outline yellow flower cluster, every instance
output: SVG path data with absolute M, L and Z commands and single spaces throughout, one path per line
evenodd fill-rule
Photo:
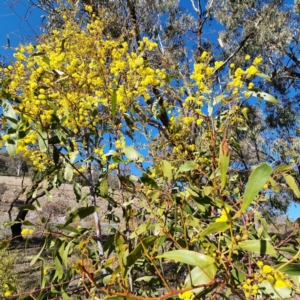
M 121 137 L 118 141 L 117 139 L 115 143 L 116 149 L 121 149 L 125 147 L 126 146 L 125 141 L 123 136 L 121 136 Z
M 95 148 L 94 151 L 98 156 L 102 156 L 103 154 L 103 148 Z
M 293 285 L 291 281 L 289 279 L 287 275 L 279 271 L 277 271 L 272 267 L 269 265 L 264 264 L 262 261 L 258 261 L 257 264 L 260 268 L 260 272 L 256 275 L 258 283 L 259 282 L 268 282 L 274 286 L 276 288 L 286 287 L 291 288 Z
M 18 152 L 23 152 L 23 158 L 27 160 L 33 165 L 34 169 L 35 170 L 46 171 L 49 166 L 53 165 L 53 161 L 51 157 L 48 157 L 48 155 L 38 150 L 31 150 L 24 147 L 25 148 L 20 148 L 23 143 L 23 140 L 19 140 L 18 143 L 17 153 Z
M 217 218 L 215 222 L 227 222 L 228 220 L 228 214 L 225 209 L 222 209 L 221 214 L 222 215 L 218 218 Z
M 13 293 L 14 292 L 8 284 L 4 284 L 5 291 L 4 296 L 7 297 L 12 295 Z
M 251 285 L 251 281 L 250 279 L 246 279 L 248 280 L 243 284 L 242 288 L 243 286 L 243 291 L 244 293 L 246 298 L 248 298 L 252 296 L 255 296 L 258 292 L 258 285 L 255 284 Z
M 211 79 L 213 74 L 214 68 L 209 66 L 208 62 L 209 62 L 210 57 L 207 57 L 207 62 L 203 63 L 203 62 L 195 64 L 194 66 L 194 70 L 191 76 L 189 77 L 194 80 L 195 80 L 196 83 L 200 94 L 208 90 L 209 90 L 209 86 L 211 82 Z M 221 63 L 219 65 L 217 61 L 214 65 L 220 67 Z
M 179 297 L 179 299 L 186 300 L 192 300 L 196 297 L 195 296 L 191 291 L 187 291 L 178 295 Z
M 137 52 L 130 51 L 128 43 L 121 39 L 111 39 L 104 34 L 104 25 L 100 18 L 92 15 L 91 22 L 84 27 L 74 21 L 71 16 L 64 16 L 65 26 L 61 29 L 53 30 L 50 34 L 42 36 L 38 45 L 19 45 L 14 55 L 16 62 L 4 70 L 5 76 L 11 80 L 6 91 L 21 102 L 14 113 L 22 114 L 28 125 L 21 129 L 28 134 L 18 140 L 17 152 L 23 152 L 27 159 L 33 163 L 35 169 L 44 170 L 48 162 L 44 154 L 28 146 L 37 144 L 38 137 L 37 128 L 41 128 L 45 131 L 54 128 L 50 125 L 60 120 L 62 126 L 71 133 L 78 136 L 97 129 L 104 122 L 113 124 L 111 111 L 112 101 L 116 102 L 115 113 L 121 120 L 125 112 L 135 105 L 139 105 L 139 101 L 150 100 L 153 85 L 159 87 L 165 85 L 167 74 L 165 69 L 152 69 L 145 59 L 145 52 L 154 51 L 158 45 L 145 37 L 140 42 Z M 87 12 L 92 13 L 92 9 L 89 5 L 84 7 Z M 8 140 L 10 135 L 4 135 L 1 140 Z M 103 152 L 98 154 L 103 157 Z M 43 158 L 39 159 L 40 154 Z
M 276 271 L 272 266 L 265 264 L 261 261 L 257 261 L 257 264 L 260 269 L 260 271 L 255 273 L 252 279 L 247 279 L 242 286 L 246 298 L 253 296 L 254 296 L 258 293 L 259 285 L 259 283 L 269 282 L 274 288 L 292 288 L 293 286 L 292 282 L 290 280 L 287 275 L 279 271 Z
M 31 235 L 35 232 L 31 229 L 25 228 L 21 231 L 21 234 L 23 237 L 29 235 Z
M 5 142 L 6 141 L 11 137 L 7 134 L 6 134 L 2 136 L 2 138 Z
M 227 87 L 232 88 L 234 96 L 235 94 L 236 96 L 239 92 L 239 88 L 243 88 L 244 86 L 244 79 L 246 78 L 250 78 L 256 74 L 260 72 L 259 71 L 256 66 L 260 64 L 262 60 L 262 58 L 260 57 L 256 57 L 253 61 L 252 65 L 251 65 L 245 70 L 240 69 L 242 68 L 237 68 L 234 72 L 233 76 L 231 76 L 231 81 Z M 249 82 L 248 89 L 252 89 L 254 86 L 254 84 Z M 251 59 L 250 55 L 246 55 L 245 60 L 247 61 Z M 231 65 L 230 63 L 230 68 L 232 69 L 236 66 L 232 63 Z

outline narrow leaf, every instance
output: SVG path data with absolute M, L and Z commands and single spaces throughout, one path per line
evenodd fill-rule
M 271 77 L 270 76 L 263 73 L 257 73 L 256 76 L 260 77 L 268 81 L 271 81 Z
M 271 243 L 265 240 L 247 240 L 240 243 L 239 246 L 242 250 L 248 251 L 264 255 L 265 254 L 269 254 L 275 256 L 277 256 L 277 253 L 273 246 L 272 247 Z
M 38 129 L 38 135 L 39 133 L 38 139 L 39 147 L 41 151 L 42 152 L 46 152 L 48 148 L 48 139 L 47 134 L 41 127 L 39 131 Z
M 139 162 L 143 162 L 144 160 L 143 156 L 138 152 L 135 150 L 133 146 L 128 146 L 127 148 L 127 146 L 123 148 L 123 151 L 126 156 L 129 160 Z
M 229 230 L 229 224 L 226 222 L 216 222 L 214 223 L 210 223 L 206 229 L 205 230 L 201 232 L 200 237 L 204 237 L 217 232 L 225 232 L 228 228 Z
M 214 98 L 213 106 L 214 105 L 216 105 L 217 104 L 227 96 L 223 93 L 219 95 Z
M 182 172 L 187 172 L 192 170 L 196 168 L 195 167 L 198 165 L 192 161 L 186 161 L 185 163 L 180 166 L 177 172 L 179 173 Z
M 6 149 L 10 157 L 14 157 L 16 155 L 17 141 L 17 134 L 13 133 L 15 134 L 10 134 L 10 137 L 8 141 L 7 139 L 6 145 Z
M 278 104 L 278 100 L 273 96 L 267 93 L 263 92 L 257 92 L 251 91 L 251 94 L 254 96 L 258 98 L 262 98 L 266 101 L 272 102 L 273 103 Z
M 76 222 L 74 221 L 79 221 L 92 214 L 98 210 L 100 208 L 97 206 L 91 206 L 87 207 L 79 208 L 72 212 L 67 219 L 67 220 L 64 225 L 64 227 L 65 227 L 71 223 Z
M 285 179 L 290 188 L 292 189 L 295 194 L 297 198 L 300 198 L 300 192 L 298 187 L 296 183 L 294 178 L 290 175 L 288 174 L 284 174 L 283 176 Z
M 56 165 L 57 165 L 59 161 L 59 157 L 60 153 L 58 149 L 55 147 L 53 149 L 53 160 L 55 164 Z
M 166 177 L 170 180 L 172 180 L 172 169 L 171 165 L 168 161 L 164 160 L 162 162 L 162 169 L 165 177 Z
M 108 196 L 108 180 L 106 175 L 101 181 L 99 185 L 99 196 L 105 198 Z
M 2 105 L 3 113 L 9 125 L 14 129 L 18 128 L 17 127 L 18 122 L 15 114 L 14 110 L 11 105 L 7 100 L 3 100 Z
M 263 163 L 255 169 L 252 173 L 246 186 L 246 187 L 242 204 L 242 211 L 244 212 L 251 204 L 254 199 L 262 188 L 263 186 L 268 180 L 272 172 L 272 167 L 265 163 Z
M 31 204 L 28 204 L 26 205 L 21 206 L 17 209 L 22 210 L 28 210 L 35 211 L 36 210 L 35 206 Z
M 32 261 L 31 259 L 30 266 L 31 266 L 37 261 L 43 252 L 45 247 L 47 243 L 47 240 L 46 240 L 43 246 L 37 255 L 33 257 Z
M 228 167 L 229 167 L 229 157 L 230 153 L 228 143 L 226 139 L 224 139 L 221 143 L 220 147 L 219 162 L 219 168 L 221 176 L 221 185 L 222 189 L 225 187 L 226 183 Z
M 58 279 L 61 279 L 62 278 L 64 273 L 63 268 L 63 267 L 58 256 L 56 256 L 55 259 L 55 277 L 57 276 Z
M 189 288 L 195 286 L 207 284 L 209 284 L 215 277 L 217 269 L 215 265 L 216 264 L 212 264 L 205 268 L 201 268 L 197 266 L 195 267 L 191 270 L 190 274 L 188 274 L 185 280 L 185 288 Z M 201 287 L 194 290 L 192 291 L 197 294 L 202 291 L 205 287 Z
M 73 187 L 74 195 L 75 193 L 77 204 L 81 199 L 81 188 L 79 184 L 75 181 L 74 182 Z
M 142 243 L 139 243 L 135 249 L 127 256 L 127 267 L 129 267 L 133 265 L 140 257 L 141 259 L 143 252 L 144 254 L 144 250 L 143 245 L 146 249 L 146 250 L 154 243 L 157 238 L 156 236 L 150 236 L 142 240 Z
M 215 262 L 214 258 L 211 257 L 198 252 L 191 251 L 187 250 L 173 250 L 175 251 L 170 251 L 156 257 L 159 258 L 164 258 L 184 263 L 190 265 L 200 266 L 200 267 L 204 268 L 214 263 Z
M 70 181 L 68 182 L 72 181 L 73 175 L 73 168 L 71 164 L 66 163 L 65 168 L 64 178 L 68 181 Z
M 298 263 L 294 263 L 296 264 L 289 264 L 284 267 L 280 269 L 280 271 L 287 274 L 291 276 L 300 276 L 300 264 Z M 274 268 L 276 269 L 281 266 L 279 265 L 278 265 Z

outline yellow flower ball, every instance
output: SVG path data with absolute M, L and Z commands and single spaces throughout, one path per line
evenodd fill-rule
M 11 137 L 10 136 L 6 134 L 7 135 L 3 135 L 2 139 L 6 141 L 7 140 Z
M 262 269 L 262 271 L 264 274 L 268 274 L 272 272 L 273 270 L 273 268 L 272 267 L 268 265 L 264 265 Z
M 8 296 L 12 295 L 12 291 L 11 290 L 7 290 L 4 295 L 4 296 L 8 297 Z

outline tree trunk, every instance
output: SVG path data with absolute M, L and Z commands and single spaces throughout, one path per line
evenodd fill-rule
M 21 234 L 22 228 L 22 224 L 20 223 L 16 223 L 18 224 L 14 224 L 11 226 L 12 238 L 15 240 L 22 241 L 23 239 L 22 235 Z M 28 212 L 28 210 L 20 210 L 16 218 L 15 217 L 15 221 L 20 221 L 20 222 L 24 221 Z

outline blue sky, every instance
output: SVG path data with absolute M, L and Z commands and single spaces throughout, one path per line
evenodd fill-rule
M 42 23 L 42 16 L 44 12 L 38 9 L 29 9 L 30 6 L 28 5 L 27 0 L 21 0 L 15 1 L 19 4 L 12 7 L 9 7 L 5 0 L 0 0 L 0 55 L 12 60 L 13 49 L 9 49 L 5 50 L 4 48 L 7 44 L 7 36 L 9 36 L 10 43 L 11 47 L 15 47 L 21 42 L 25 42 L 31 40 L 34 35 L 41 33 L 40 29 L 39 29 Z M 289 209 L 288 214 L 291 218 L 296 219 L 299 215 L 300 209 L 300 205 L 292 204 Z M 181 5 L 188 9 L 190 11 L 192 11 L 191 1 L 187 0 L 181 0 Z M 216 32 L 222 27 L 218 24 L 215 24 L 215 28 Z M 293 3 L 289 0 L 288 3 Z

